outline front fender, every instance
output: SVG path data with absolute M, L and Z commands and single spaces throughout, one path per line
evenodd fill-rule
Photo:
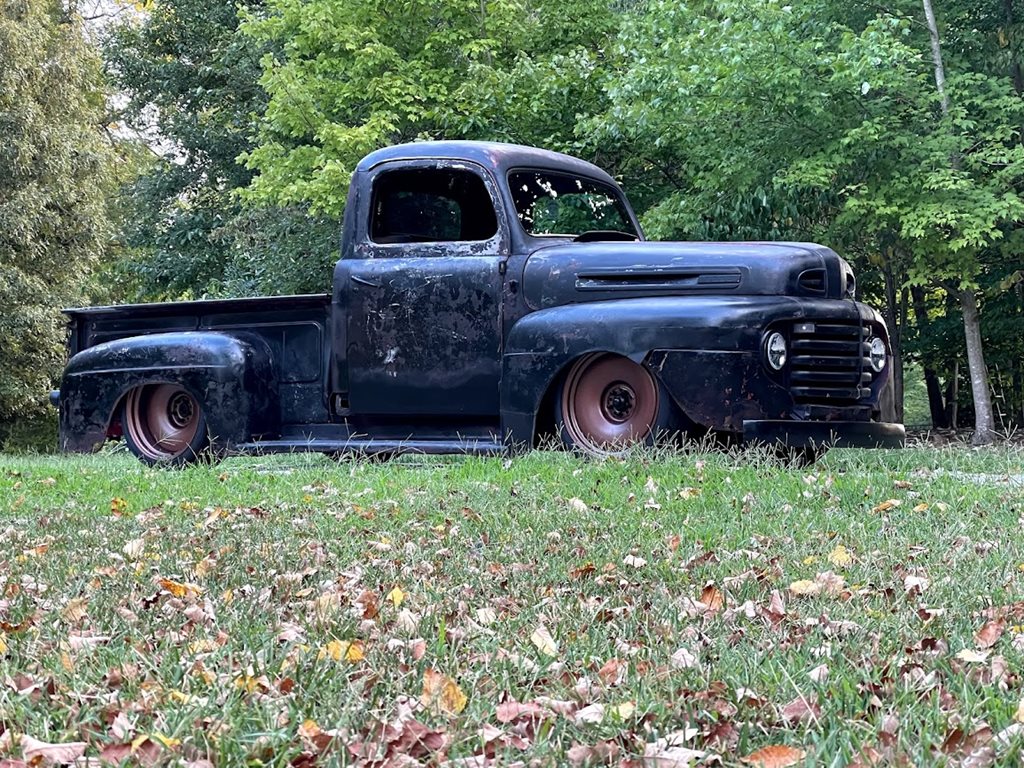
M 587 352 L 604 351 L 623 355 L 635 361 L 658 365 L 650 356 L 656 349 L 692 353 L 705 360 L 710 352 L 722 359 L 755 361 L 765 327 L 777 321 L 821 316 L 844 320 L 877 319 L 877 313 L 865 306 L 851 301 L 806 299 L 782 296 L 639 297 L 637 298 L 566 305 L 533 312 L 517 322 L 509 332 L 503 355 L 501 391 L 502 423 L 509 444 L 532 444 L 538 411 L 551 384 L 572 361 Z M 706 426 L 729 427 L 712 419 Z M 788 394 L 777 388 L 779 397 L 789 402 Z
M 65 369 L 60 390 L 60 444 L 63 451 L 84 452 L 95 449 L 106 437 L 117 407 L 125 393 L 139 385 L 156 383 L 175 383 L 187 389 L 203 407 L 211 436 L 226 448 L 250 440 L 253 435 L 272 434 L 279 430 L 279 407 L 275 373 L 270 351 L 264 341 L 253 335 L 212 332 L 176 332 L 124 338 L 100 344 L 76 354 Z

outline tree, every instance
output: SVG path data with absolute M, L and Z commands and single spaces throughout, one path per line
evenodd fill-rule
M 672 169 L 673 186 L 644 219 L 652 233 L 676 236 L 707 231 L 738 231 L 753 220 L 768 237 L 801 232 L 841 247 L 846 253 L 870 255 L 891 275 L 891 284 L 944 285 L 964 296 L 974 291 L 986 267 L 985 260 L 1024 213 L 1017 187 L 1024 178 L 1024 159 L 1015 134 L 1024 114 L 1007 78 L 967 67 L 950 74 L 945 84 L 951 106 L 946 114 L 933 81 L 926 25 L 904 13 L 881 13 L 867 20 L 856 17 L 863 12 L 827 3 L 788 5 L 712 0 L 692 5 L 659 2 L 627 30 L 623 45 L 631 53 L 610 87 L 612 107 L 606 118 L 596 121 L 598 139 L 619 137 L 654 166 Z M 782 215 L 788 201 L 815 201 L 815 206 L 797 204 L 800 216 Z M 981 421 L 975 434 L 984 440 L 989 426 Z
M 253 173 L 236 161 L 249 148 L 252 116 L 264 109 L 267 96 L 259 84 L 261 45 L 238 33 L 237 4 L 223 0 L 155 0 L 142 15 L 131 16 L 111 29 L 105 44 L 107 67 L 117 88 L 127 97 L 119 116 L 152 151 L 149 166 L 126 187 L 121 206 L 121 236 L 129 252 L 118 268 L 135 286 L 135 298 L 153 299 L 320 290 L 328 283 L 337 237 L 337 222 L 309 217 L 303 208 L 268 209 L 257 206 L 244 210 L 234 191 L 249 184 Z
M 113 156 L 103 133 L 104 100 L 99 59 L 86 41 L 77 15 L 53 0 L 11 0 L 0 7 L 0 307 L 0 425 L 39 409 L 62 361 L 64 334 L 59 307 L 80 301 L 91 272 L 103 252 L 110 233 L 106 204 Z
M 422 138 L 486 138 L 537 143 L 558 149 L 572 145 L 577 116 L 603 105 L 601 72 L 606 48 L 610 48 L 621 14 L 606 0 L 530 0 L 451 0 L 442 4 L 420 0 L 396 4 L 382 0 L 272 0 L 262 9 L 252 9 L 244 30 L 270 51 L 264 57 L 262 83 L 270 98 L 259 127 L 258 144 L 245 156 L 248 167 L 258 172 L 246 193 L 249 200 L 285 205 L 309 205 L 316 211 L 337 215 L 343 210 L 351 170 L 363 155 L 383 145 Z

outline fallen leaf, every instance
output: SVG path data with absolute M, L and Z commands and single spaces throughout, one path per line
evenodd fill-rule
M 670 662 L 672 666 L 678 669 L 685 669 L 696 668 L 698 664 L 697 656 L 684 647 L 681 647 L 674 652 L 670 658 Z
M 361 661 L 365 658 L 365 653 L 362 641 L 347 641 L 331 640 L 319 650 L 317 660 L 329 659 L 335 661 L 340 661 L 344 660 L 353 663 Z
M 19 740 L 22 751 L 22 757 L 29 763 L 33 765 L 61 765 L 73 762 L 84 755 L 87 744 L 83 742 L 51 743 L 42 742 L 28 735 L 22 735 Z
M 589 509 L 586 503 L 577 497 L 573 497 L 568 500 L 567 504 L 572 511 L 581 514 L 588 513 Z
M 632 701 L 626 701 L 614 706 L 612 710 L 617 717 L 621 720 L 626 720 L 632 717 L 636 711 L 636 704 Z
M 697 750 L 681 746 L 670 746 L 662 747 L 656 743 L 646 745 L 643 760 L 643 768 L 689 768 L 708 754 L 702 750 Z
M 142 555 L 145 549 L 145 539 L 141 538 L 139 538 L 128 541 L 123 548 L 123 551 L 126 556 L 131 559 L 139 559 Z
M 726 604 L 725 596 L 713 583 L 709 582 L 703 589 L 699 600 L 706 605 L 710 611 L 720 611 Z
M 544 625 L 540 625 L 532 634 L 530 639 L 540 652 L 553 658 L 558 656 L 559 652 L 557 644 L 550 633 Z
M 434 712 L 451 716 L 461 713 L 465 708 L 468 700 L 466 695 L 452 678 L 432 668 L 427 668 L 424 673 L 421 701 L 426 708 Z
M 836 567 L 846 567 L 852 564 L 854 559 L 845 546 L 840 544 L 835 547 L 829 554 L 827 558 L 829 562 Z
M 406 595 L 399 586 L 396 586 L 387 594 L 386 599 L 392 602 L 396 608 L 402 603 L 406 596 Z
M 804 750 L 782 745 L 773 745 L 759 749 L 740 759 L 741 762 L 761 768 L 784 768 L 795 765 L 803 760 L 805 754 Z
M 790 724 L 805 723 L 811 721 L 817 720 L 820 715 L 820 708 L 817 703 L 816 697 L 812 695 L 808 697 L 799 696 L 791 701 L 783 707 L 781 715 L 783 720 Z
M 927 577 L 915 575 L 909 575 L 904 578 L 904 589 L 907 594 L 919 594 L 926 590 L 930 585 L 930 581 Z
M 509 700 L 503 702 L 496 707 L 496 718 L 499 723 L 506 724 L 522 719 L 539 719 L 546 718 L 551 716 L 551 712 L 543 707 L 536 703 L 521 703 L 514 700 Z
M 577 725 L 586 724 L 598 724 L 603 721 L 605 713 L 604 705 L 599 703 L 594 703 L 581 709 L 576 712 L 574 719 Z
M 619 659 L 613 657 L 604 663 L 598 671 L 598 676 L 606 686 L 612 686 L 620 684 L 623 680 L 626 668 L 626 664 Z
M 683 487 L 678 492 L 678 498 L 686 500 L 694 498 L 701 494 L 701 489 L 692 487 Z
M 974 636 L 976 647 L 980 649 L 984 649 L 991 648 L 999 639 L 1003 633 L 1005 626 L 1003 620 L 989 621 L 977 631 Z
M 901 501 L 897 499 L 888 499 L 875 506 L 872 510 L 875 513 L 879 513 L 888 511 L 901 505 Z
M 623 560 L 623 564 L 638 569 L 645 567 L 647 565 L 647 561 L 640 557 L 632 555 L 627 555 Z
M 822 590 L 822 586 L 814 581 L 804 579 L 792 582 L 789 586 L 790 593 L 796 596 L 815 596 L 820 594 Z
M 816 574 L 814 581 L 821 587 L 823 593 L 829 596 L 836 597 L 841 595 L 846 586 L 844 578 L 831 571 L 827 571 Z
M 487 607 L 483 608 L 477 609 L 476 614 L 476 619 L 479 624 L 487 626 L 496 622 L 497 620 L 497 612 L 492 608 Z
M 977 651 L 965 648 L 960 651 L 956 654 L 956 658 L 967 663 L 984 663 L 988 658 L 991 652 L 987 651 Z
M 175 597 L 181 599 L 198 596 L 203 590 L 197 585 L 189 583 L 184 583 L 165 578 L 159 578 L 158 583 L 160 587 Z
M 829 667 L 825 664 L 821 664 L 810 671 L 808 675 L 811 680 L 816 683 L 823 683 L 827 680 L 829 672 Z

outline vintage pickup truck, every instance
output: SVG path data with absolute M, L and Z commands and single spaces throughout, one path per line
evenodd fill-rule
M 145 463 L 177 465 L 207 454 L 296 451 L 387 453 L 398 451 L 493 453 L 554 439 L 585 453 L 610 454 L 660 435 L 713 435 L 803 448 L 822 445 L 899 446 L 905 434 L 902 425 L 885 422 L 882 406 L 892 382 L 887 330 L 878 313 L 856 301 L 853 271 L 834 251 L 816 244 L 778 242 L 648 242 L 625 196 L 610 176 L 592 164 L 558 153 L 508 144 L 452 141 L 415 143 L 374 151 L 358 165 L 350 185 L 331 294 L 68 309 L 70 360 L 52 401 L 60 407 L 60 443 L 64 451 L 87 451 L 123 434 L 130 450 Z

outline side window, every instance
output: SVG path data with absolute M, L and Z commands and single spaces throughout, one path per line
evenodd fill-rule
M 369 236 L 376 243 L 451 242 L 488 240 L 497 233 L 498 227 L 491 197 L 483 181 L 476 173 L 463 169 L 418 168 L 391 171 L 381 174 L 374 183 Z

